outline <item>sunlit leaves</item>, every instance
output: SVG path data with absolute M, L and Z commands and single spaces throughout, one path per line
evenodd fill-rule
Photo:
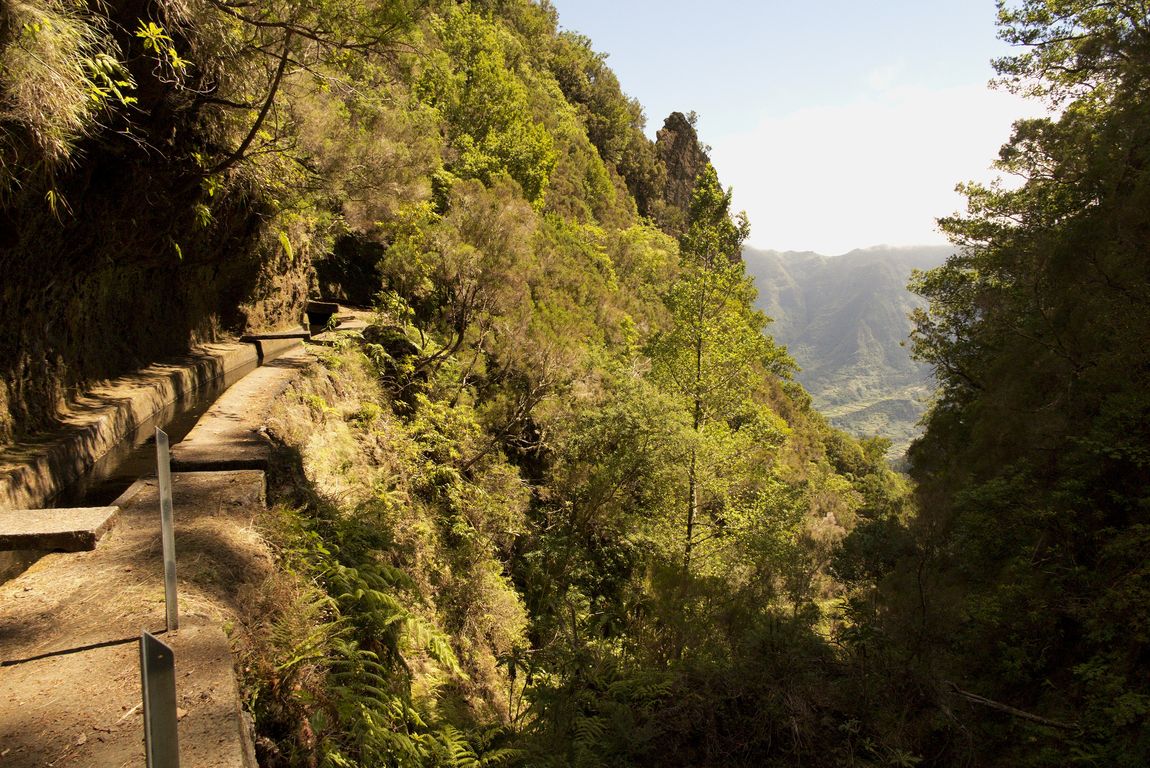
M 31 181 L 48 186 L 46 200 L 56 218 L 68 208 L 53 180 L 57 173 L 76 160 L 75 147 L 82 139 L 99 133 L 113 112 L 135 103 L 134 81 L 120 60 L 120 48 L 108 29 L 108 20 L 99 14 L 83 12 L 77 5 L 53 0 L 49 2 L 9 2 L 0 21 L 0 152 L 0 200 Z
M 504 30 L 466 7 L 449 9 L 445 15 L 434 20 L 433 29 L 440 38 L 442 49 L 432 56 L 415 90 L 421 98 L 439 110 L 447 124 L 452 145 L 459 155 L 450 168 L 457 176 L 490 182 L 501 172 L 506 172 L 519 183 L 528 199 L 536 203 L 541 200 L 556 159 L 551 135 L 532 113 L 523 81 L 516 71 L 519 57 L 518 42 Z
M 1004 81 L 1015 90 L 1048 98 L 1056 104 L 1075 99 L 1105 103 L 1121 89 L 1130 88 L 1144 91 L 1150 71 L 1150 14 L 1144 4 L 1135 0 L 1104 2 L 1097 0 L 1026 0 L 1015 2 L 999 1 L 999 37 L 1024 49 L 1021 53 L 999 59 L 995 64 Z

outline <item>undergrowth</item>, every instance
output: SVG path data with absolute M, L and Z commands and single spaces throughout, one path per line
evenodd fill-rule
M 452 509 L 452 496 L 482 493 L 483 471 L 476 482 L 444 477 L 425 456 L 454 440 L 417 416 L 405 422 L 395 416 L 364 355 L 351 346 L 331 351 L 279 402 L 271 426 L 283 449 L 272 478 L 276 502 L 268 516 L 267 535 L 278 555 L 280 576 L 268 589 L 274 614 L 261 626 L 249 628 L 250 650 L 245 665 L 247 703 L 255 717 L 261 763 L 270 766 L 491 766 L 509 763 L 518 753 L 507 745 L 514 732 L 508 721 L 509 682 L 502 661 L 521 640 L 525 618 L 516 596 L 504 579 L 494 544 L 484 543 L 478 529 Z

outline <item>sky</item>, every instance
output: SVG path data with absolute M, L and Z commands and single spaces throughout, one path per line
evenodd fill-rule
M 830 255 L 876 245 L 918 245 L 946 243 L 934 220 L 965 208 L 955 184 L 968 180 L 987 181 L 997 175 L 990 167 L 1016 118 L 1041 114 L 1040 107 L 987 84 L 994 76 L 991 60 L 1011 50 L 996 37 L 994 0 L 648 0 L 553 0 L 561 27 L 587 35 L 618 77 L 624 91 L 644 105 L 651 137 L 671 111 L 697 112 L 697 128 L 724 185 L 734 188 L 734 208 L 746 210 L 752 224 L 749 246 L 787 250 L 810 250 Z

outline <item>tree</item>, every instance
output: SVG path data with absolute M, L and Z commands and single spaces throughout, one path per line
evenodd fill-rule
M 205 176 L 222 172 L 251 155 L 284 150 L 286 136 L 274 125 L 268 130 L 268 119 L 276 117 L 278 101 L 286 79 L 306 73 L 318 77 L 328 84 L 347 87 L 353 78 L 361 78 L 370 68 L 368 60 L 391 53 L 401 33 L 411 26 L 426 0 L 373 0 L 366 2 L 327 0 L 316 3 L 287 0 L 250 5 L 217 0 L 207 0 L 199 17 L 187 20 L 172 8 L 163 26 L 154 28 L 171 45 L 153 46 L 156 70 L 168 73 L 160 78 L 165 98 L 158 101 L 153 113 L 186 108 L 193 116 L 205 107 L 217 109 L 237 129 L 238 142 L 212 157 L 203 157 Z M 191 49 L 184 67 L 164 66 L 164 60 L 177 52 L 176 40 Z
M 1148 541 L 1146 474 L 1150 465 L 1150 272 L 1145 255 L 1150 245 L 1150 94 L 1146 89 L 1150 50 L 1146 9 L 1141 3 L 1028 0 L 1000 8 L 1001 36 L 1027 49 L 996 64 L 1008 84 L 1062 105 L 1060 116 L 1019 122 L 999 156 L 998 167 L 1023 179 L 1020 188 L 967 184 L 968 212 L 939 222 L 960 250 L 941 267 L 916 277 L 911 286 L 931 302 L 915 319 L 915 354 L 934 366 L 941 394 L 928 415 L 926 434 L 910 453 L 923 511 L 917 526 L 927 594 L 918 600 L 923 624 L 938 640 L 948 672 L 985 695 L 1084 729 L 1082 738 L 1064 730 L 1049 750 L 1029 764 L 1060 765 L 1069 751 L 1106 765 L 1136 765 L 1146 760 L 1144 715 L 1150 710 L 1145 649 L 1150 641 L 1150 615 L 1134 595 L 1144 590 L 1148 574 L 1144 554 Z M 986 739 L 987 750 L 1008 765 L 1021 754 L 1008 746 L 1025 741 L 1018 735 Z M 948 599 L 930 601 L 931 584 Z M 1036 737 L 1059 732 L 1031 726 Z
M 786 355 L 763 332 L 768 319 L 751 305 L 756 292 L 741 260 L 741 247 L 750 230 L 744 213 L 732 220 L 730 213 L 731 192 L 721 190 L 714 168 L 708 164 L 696 182 L 687 230 L 680 239 L 682 272 L 665 299 L 671 318 L 669 329 L 654 338 L 651 353 L 656 380 L 680 399 L 687 415 L 688 435 L 685 502 L 686 518 L 683 540 L 683 565 L 689 572 L 694 549 L 701 538 L 697 529 L 702 505 L 701 490 L 708 484 L 703 477 L 707 455 L 721 455 L 720 445 L 741 429 L 772 423 L 755 400 L 765 374 L 785 375 L 791 364 Z M 714 509 L 714 520 L 721 521 L 721 513 Z M 715 498 L 711 504 L 721 506 L 723 500 Z
M 537 221 L 533 209 L 522 199 L 518 186 L 505 175 L 496 178 L 489 189 L 477 180 L 456 180 L 446 197 L 447 212 L 439 216 L 426 203 L 409 210 L 392 225 L 392 243 L 381 262 L 394 298 L 410 312 L 420 338 L 421 355 L 415 363 L 416 370 L 437 369 L 470 342 L 474 347 L 473 356 L 491 350 L 492 338 L 501 322 L 515 324 L 528 309 L 528 283 L 534 271 L 530 248 Z
M 448 142 L 458 156 L 449 165 L 449 171 L 462 178 L 478 179 L 488 184 L 501 173 L 507 173 L 520 184 L 526 197 L 534 203 L 541 204 L 557 159 L 552 135 L 533 113 L 525 83 L 529 66 L 517 41 L 506 29 L 466 7 L 449 9 L 433 26 L 443 49 L 430 56 L 415 89 L 422 101 L 438 110 L 444 119 Z
M 287 82 L 307 76 L 346 92 L 372 68 L 371 62 L 394 52 L 399 36 L 410 27 L 427 0 L 324 0 L 318 3 L 292 0 L 252 3 L 206 0 L 195 3 L 153 2 L 132 4 L 80 3 L 51 0 L 41 3 L 18 3 L 0 12 L 0 168 L 0 196 L 7 198 L 26 187 L 45 197 L 54 214 L 68 207 L 55 177 L 80 160 L 79 144 L 86 139 L 138 150 L 159 151 L 190 176 L 189 189 L 250 157 L 269 154 L 281 156 L 293 149 L 291 123 L 283 95 Z M 204 186 L 210 197 L 218 184 L 210 181 Z
M 1005 85 L 1018 92 L 1050 99 L 1058 104 L 1069 100 L 1106 102 L 1120 91 L 1145 90 L 1150 69 L 1150 16 L 1144 4 L 1135 0 L 1024 0 L 1014 3 L 998 0 L 999 37 L 1011 44 L 1024 48 L 1022 52 L 995 60 L 995 66 Z

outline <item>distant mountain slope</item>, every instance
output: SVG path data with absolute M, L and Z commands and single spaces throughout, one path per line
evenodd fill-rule
M 813 396 L 816 405 L 834 425 L 859 436 L 880 435 L 893 440 L 891 456 L 901 456 L 918 432 L 917 424 L 932 391 L 929 368 L 912 360 L 905 342 L 911 327 L 908 314 L 923 301 L 905 289 L 911 270 L 937 267 L 953 250 L 949 245 L 900 248 L 881 246 L 829 257 L 809 252 L 785 252 L 744 249 L 744 260 L 759 289 L 758 306 L 776 321 L 769 328 L 775 339 L 785 344 L 802 369 L 797 377 Z

